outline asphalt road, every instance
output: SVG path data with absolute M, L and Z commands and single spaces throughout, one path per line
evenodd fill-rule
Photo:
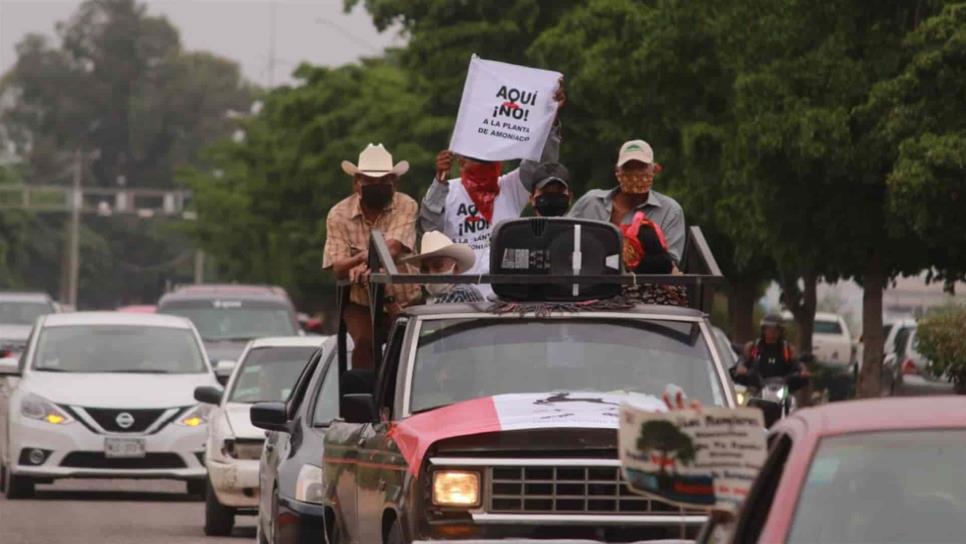
M 118 480 L 65 480 L 49 485 L 39 485 L 35 499 L 8 501 L 0 495 L 0 543 L 7 544 L 206 544 L 252 543 L 255 537 L 254 516 L 238 516 L 232 538 L 208 538 L 203 534 L 204 503 L 185 494 L 183 483 L 157 480 L 128 481 Z

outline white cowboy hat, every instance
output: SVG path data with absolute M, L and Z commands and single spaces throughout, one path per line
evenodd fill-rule
M 390 174 L 394 174 L 398 176 L 402 175 L 409 170 L 409 162 L 404 160 L 394 165 L 392 156 L 384 147 L 381 143 L 377 144 L 370 143 L 359 155 L 358 165 L 354 164 L 349 161 L 342 161 L 341 166 L 344 172 L 352 176 L 359 174 L 371 177 L 382 177 Z
M 401 259 L 402 263 L 412 262 L 417 264 L 424 258 L 441 256 L 451 258 L 457 261 L 455 273 L 461 273 L 473 267 L 477 256 L 467 244 L 455 243 L 441 232 L 437 231 L 431 231 L 423 234 L 421 241 L 421 252 Z

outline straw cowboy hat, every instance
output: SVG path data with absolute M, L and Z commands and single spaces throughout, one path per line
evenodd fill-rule
M 359 155 L 358 165 L 354 164 L 349 161 L 342 161 L 341 166 L 344 172 L 352 176 L 359 174 L 371 177 L 383 177 L 390 174 L 394 174 L 398 176 L 402 175 L 409 170 L 409 162 L 404 160 L 394 165 L 392 156 L 384 147 L 381 143 L 377 144 L 370 143 Z
M 421 252 L 399 260 L 403 263 L 411 262 L 417 265 L 423 258 L 438 257 L 449 257 L 457 261 L 455 273 L 461 273 L 473 267 L 476 257 L 472 249 L 466 244 L 452 242 L 449 238 L 439 231 L 431 231 L 423 234 L 421 241 Z

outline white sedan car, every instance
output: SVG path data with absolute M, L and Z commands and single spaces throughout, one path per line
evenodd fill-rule
M 224 393 L 218 388 L 209 386 L 196 388 L 195 397 L 198 401 L 215 405 L 210 414 L 210 423 L 205 458 L 209 473 L 206 496 L 205 532 L 209 535 L 229 535 L 234 525 L 234 518 L 237 513 L 256 513 L 259 497 L 259 463 L 266 432 L 251 425 L 249 410 L 252 403 L 263 401 L 282 401 L 287 398 L 296 380 L 316 350 L 320 349 L 325 337 L 279 337 L 254 340 L 247 345 L 229 380 Z
M 0 360 L 0 385 L 0 476 L 7 499 L 30 497 L 36 483 L 47 483 L 59 478 L 165 478 L 187 481 L 188 493 L 202 495 L 206 471 L 203 460 L 207 407 L 192 400 L 195 387 L 217 384 L 199 336 L 189 320 L 173 316 L 103 312 L 51 314 L 38 319 L 19 365 L 8 359 Z

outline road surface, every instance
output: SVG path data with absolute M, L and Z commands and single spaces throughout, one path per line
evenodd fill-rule
M 255 539 L 254 516 L 239 516 L 232 538 L 205 537 L 203 531 L 204 503 L 185 495 L 183 483 L 157 480 L 130 481 L 116 480 L 64 480 L 51 485 L 40 485 L 35 499 L 8 501 L 0 495 L 0 542 L 7 544 L 204 544 L 252 543 Z

